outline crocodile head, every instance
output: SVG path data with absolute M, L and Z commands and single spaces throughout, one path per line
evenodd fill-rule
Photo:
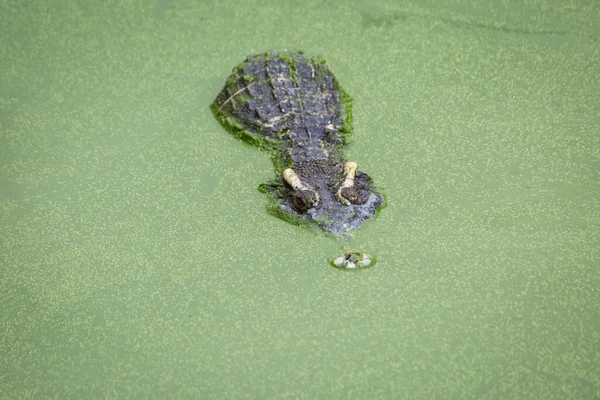
M 312 221 L 324 230 L 337 236 L 346 236 L 349 230 L 358 228 L 364 221 L 374 216 L 379 208 L 385 203 L 381 194 L 377 192 L 367 174 L 358 170 L 355 162 L 342 163 L 337 160 L 328 159 L 318 160 L 313 159 L 305 162 L 297 162 L 292 168 L 288 168 L 283 171 L 281 180 L 274 184 L 262 187 L 270 189 L 276 200 L 275 213 L 285 219 Z

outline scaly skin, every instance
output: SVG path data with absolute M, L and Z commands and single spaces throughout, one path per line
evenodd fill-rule
M 273 209 L 277 215 L 285 219 L 313 221 L 324 230 L 338 236 L 345 236 L 350 229 L 358 228 L 364 220 L 371 218 L 384 203 L 382 195 L 376 190 L 367 174 L 358 170 L 355 162 L 346 162 L 342 150 L 352 132 L 350 98 L 343 90 L 324 62 L 307 58 L 300 54 L 286 51 L 282 52 L 270 52 L 250 56 L 235 69 L 211 107 L 222 125 L 230 132 L 255 145 L 272 150 L 273 161 L 281 178 L 262 186 L 263 191 L 271 193 L 275 201 Z

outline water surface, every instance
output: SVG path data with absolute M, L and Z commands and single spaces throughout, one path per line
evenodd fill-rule
M 473 7 L 472 2 L 346 2 L 213 2 L 189 0 L 84 4 L 67 0 L 50 5 L 6 1 L 1 4 L 0 91 L 0 306 L 0 393 L 7 398 L 588 398 L 600 397 L 600 277 L 598 257 L 600 220 L 600 86 L 600 8 L 588 2 L 501 2 Z M 266 213 L 267 199 L 256 188 L 275 174 L 268 155 L 239 141 L 221 129 L 208 108 L 232 69 L 248 55 L 271 49 L 303 49 L 307 55 L 323 57 L 354 101 L 355 138 L 348 154 L 384 189 L 388 205 L 377 218 L 364 224 L 351 244 L 378 257 L 375 268 L 350 273 L 329 267 L 326 260 L 344 246 L 314 230 L 293 226 Z

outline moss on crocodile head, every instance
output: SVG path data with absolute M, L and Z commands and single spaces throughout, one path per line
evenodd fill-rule
M 295 58 L 293 57 L 293 53 L 286 51 L 282 51 L 284 52 L 280 52 L 276 53 L 277 60 L 278 59 L 282 61 L 283 61 L 289 66 L 290 70 L 290 76 L 295 76 L 298 72 Z
M 348 93 L 344 90 L 340 84 L 336 80 L 336 85 L 338 90 L 340 94 L 340 101 L 343 106 L 343 110 L 342 125 L 338 130 L 344 134 L 344 142 L 349 143 L 352 137 L 353 133 L 353 126 L 352 103 L 352 99 Z
M 248 82 L 249 83 L 255 82 L 256 80 L 255 76 L 251 74 L 244 74 L 243 77 L 244 81 Z
M 251 131 L 240 121 L 236 118 L 224 112 L 215 101 L 211 105 L 210 107 L 215 117 L 228 132 L 245 142 L 251 145 L 259 148 L 263 150 L 272 151 L 279 149 L 282 145 L 283 141 L 265 136 Z

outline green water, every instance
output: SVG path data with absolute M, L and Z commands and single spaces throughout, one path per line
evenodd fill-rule
M 30 2 L 0 1 L 0 398 L 189 398 L 410 399 L 600 398 L 600 7 L 596 2 L 504 1 L 480 6 L 469 1 L 427 2 L 263 1 L 241 7 L 235 1 L 146 1 L 95 2 L 95 8 L 78 1 Z M 351 272 L 330 268 L 326 259 L 341 253 L 341 244 L 313 230 L 291 225 L 266 213 L 267 199 L 256 187 L 274 176 L 269 156 L 225 133 L 208 108 L 232 69 L 248 54 L 287 47 L 325 58 L 340 82 L 354 99 L 355 140 L 347 154 L 383 188 L 389 204 L 376 219 L 364 224 L 351 244 L 378 257 L 373 269 Z

